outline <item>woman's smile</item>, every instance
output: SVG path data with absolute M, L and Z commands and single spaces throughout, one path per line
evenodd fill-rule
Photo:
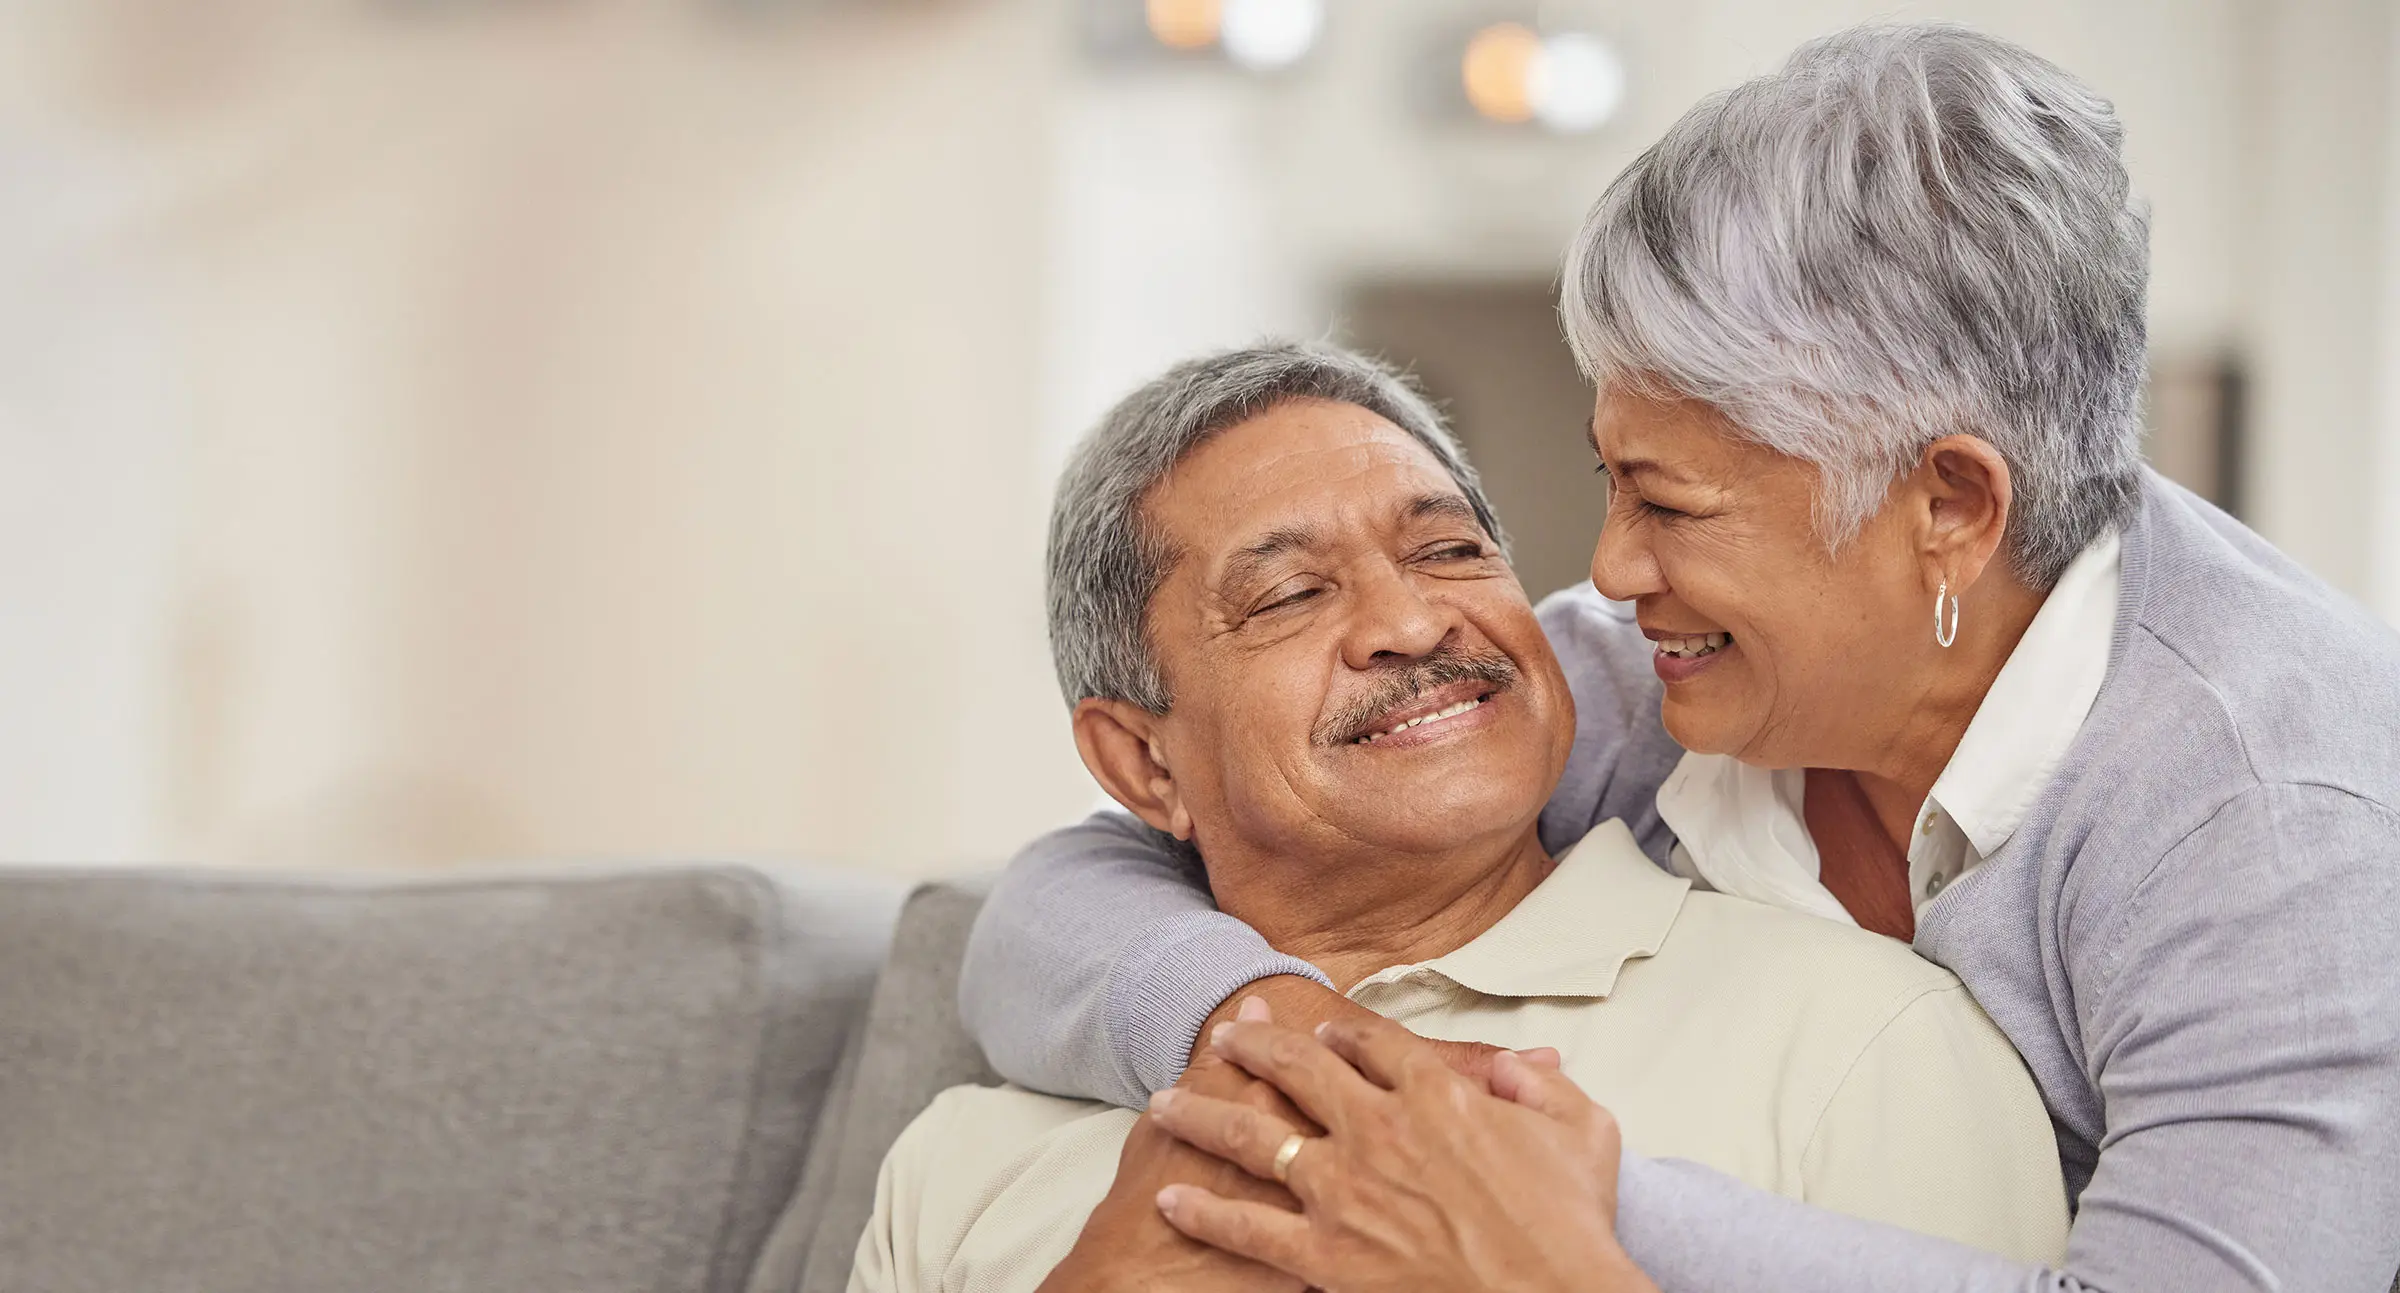
M 1715 665 L 1735 648 L 1732 635 L 1724 632 L 1671 633 L 1646 628 L 1643 633 L 1654 642 L 1653 665 L 1658 678 L 1670 685 L 1693 678 Z

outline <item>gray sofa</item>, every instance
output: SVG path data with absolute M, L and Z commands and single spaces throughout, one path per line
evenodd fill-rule
M 834 1293 L 844 1287 L 885 1148 L 938 1090 L 995 1079 L 957 1021 L 954 993 L 965 937 L 985 892 L 979 883 L 902 888 L 845 874 L 695 867 L 419 881 L 260 878 L 214 873 L 0 871 L 0 1291 L 7 1293 Z
M 45 1293 L 418 1293 L 441 1290 L 601 1293 L 821 1293 L 843 1287 L 884 1148 L 933 1093 L 956 1082 L 993 1080 L 954 1014 L 958 957 L 982 892 L 975 886 L 902 887 L 838 873 L 666 867 L 410 881 L 110 871 L 0 871 L 0 1289 Z

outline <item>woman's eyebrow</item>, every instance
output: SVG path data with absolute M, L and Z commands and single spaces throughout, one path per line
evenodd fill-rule
M 1687 483 L 1692 479 L 1686 473 L 1652 459 L 1628 458 L 1606 467 L 1611 475 L 1626 479 L 1638 479 L 1644 476 L 1659 477 L 1671 482 Z
M 1670 469 L 1655 460 L 1640 458 L 1628 458 L 1613 464 L 1607 464 L 1599 443 L 1596 417 L 1587 421 L 1584 427 L 1586 441 L 1596 457 L 1602 458 L 1604 464 L 1612 475 L 1632 477 L 1647 473 L 1661 475 L 1677 480 L 1685 479 L 1682 473 Z

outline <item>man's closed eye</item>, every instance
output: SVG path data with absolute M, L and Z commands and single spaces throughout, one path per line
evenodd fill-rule
M 1252 614 L 1263 614 L 1296 606 L 1314 598 L 1324 590 L 1320 586 L 1310 585 L 1270 595 L 1270 599 L 1256 608 Z

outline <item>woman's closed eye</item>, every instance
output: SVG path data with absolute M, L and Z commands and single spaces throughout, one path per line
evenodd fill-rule
M 1658 519 L 1670 519 L 1686 517 L 1689 513 L 1656 502 L 1634 493 L 1631 498 L 1636 511 L 1642 515 Z M 1603 462 L 1594 469 L 1603 479 L 1608 495 L 1608 503 L 1612 508 L 1625 492 L 1619 485 L 1616 477 Z

